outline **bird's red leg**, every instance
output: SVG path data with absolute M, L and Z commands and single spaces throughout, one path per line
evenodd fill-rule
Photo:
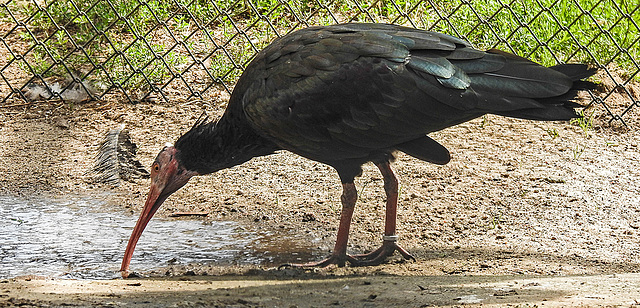
M 357 192 L 354 183 L 343 183 L 343 193 L 341 197 L 342 205 L 342 209 L 335 247 L 331 256 L 326 259 L 321 261 L 301 264 L 284 264 L 279 267 L 325 267 L 332 264 L 335 264 L 339 266 L 344 266 L 347 261 L 354 265 L 361 262 L 346 254 L 349 233 L 351 221 L 357 198 Z
M 383 176 L 385 190 L 387 199 L 386 204 L 385 233 L 384 233 L 382 246 L 373 252 L 366 254 L 353 256 L 359 259 L 354 265 L 362 266 L 371 265 L 376 265 L 381 263 L 388 257 L 397 251 L 406 259 L 416 260 L 408 252 L 397 244 L 396 224 L 398 193 L 398 182 L 390 166 L 389 162 L 375 163 L 380 170 Z
M 416 260 L 408 252 L 397 244 L 396 228 L 396 224 L 398 193 L 398 181 L 390 167 L 389 162 L 376 163 L 383 176 L 385 190 L 387 198 L 386 207 L 385 229 L 382 246 L 373 252 L 366 254 L 351 256 L 346 253 L 350 225 L 357 198 L 357 191 L 353 183 L 343 183 L 342 206 L 342 210 L 339 228 L 336 242 L 334 250 L 330 257 L 321 261 L 302 264 L 285 264 L 280 267 L 325 267 L 332 264 L 343 266 L 348 262 L 354 266 L 364 266 L 377 265 L 383 262 L 397 250 L 405 259 L 409 259 Z

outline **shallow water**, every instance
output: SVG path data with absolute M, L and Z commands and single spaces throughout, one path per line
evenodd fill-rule
M 90 279 L 107 279 L 119 277 L 119 267 L 128 240 L 138 215 L 110 208 L 103 202 L 80 197 L 59 199 L 32 198 L 24 199 L 12 197 L 0 196 L 0 279 L 26 275 Z M 155 217 L 148 225 L 137 245 L 130 268 L 135 271 L 140 272 L 173 264 L 207 263 L 222 262 L 239 264 L 272 262 L 277 254 L 288 254 L 295 259 L 297 249 L 311 257 L 310 248 L 286 243 L 289 251 L 272 253 L 260 249 L 260 243 L 275 235 L 267 232 L 261 234 L 247 231 L 235 222 L 212 222 L 201 219 L 176 219 Z M 277 240 L 284 239 L 279 235 Z

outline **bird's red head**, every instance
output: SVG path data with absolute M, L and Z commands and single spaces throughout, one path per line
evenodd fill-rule
M 137 242 L 149 221 L 161 205 L 171 194 L 179 189 L 187 183 L 192 176 L 197 175 L 197 172 L 187 170 L 182 166 L 177 158 L 178 150 L 172 146 L 166 146 L 158 155 L 151 168 L 151 176 L 150 174 L 151 183 L 149 193 L 146 202 L 139 218 L 129 240 L 120 269 L 122 276 L 126 278 L 128 275 L 129 265 Z

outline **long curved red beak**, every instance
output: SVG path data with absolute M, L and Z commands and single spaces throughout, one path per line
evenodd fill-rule
M 158 155 L 152 167 L 150 178 L 151 184 L 148 196 L 143 209 L 129 240 L 125 252 L 120 270 L 123 278 L 129 277 L 129 267 L 135 247 L 140 237 L 148 223 L 161 205 L 171 194 L 179 189 L 187 183 L 191 177 L 197 175 L 197 172 L 185 170 L 176 159 L 177 150 L 172 146 L 166 146 Z
M 131 260 L 137 243 L 146 226 L 161 205 L 170 194 L 160 196 L 161 192 L 157 186 L 152 184 L 146 201 L 144 207 L 131 235 L 127 245 L 120 270 L 123 278 L 129 277 L 129 265 Z

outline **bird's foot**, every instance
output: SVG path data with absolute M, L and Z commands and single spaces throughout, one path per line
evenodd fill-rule
M 326 267 L 333 264 L 343 268 L 347 262 L 352 266 L 372 266 L 381 264 L 397 250 L 405 259 L 416 261 L 414 257 L 396 243 L 397 239 L 397 236 L 385 236 L 382 246 L 376 250 L 370 253 L 351 256 L 345 253 L 335 253 L 329 257 L 321 261 L 298 264 L 284 264 L 278 267 L 280 268 L 291 267 L 297 268 Z
M 296 268 L 326 267 L 330 265 L 334 264 L 340 267 L 344 267 L 347 261 L 348 262 L 353 265 L 358 263 L 360 261 L 353 257 L 345 253 L 339 254 L 334 253 L 329 257 L 323 260 L 315 262 L 303 263 L 297 264 L 299 263 L 293 263 L 283 264 L 278 267 L 280 269 L 289 267 Z
M 397 236 L 384 236 L 384 238 L 382 246 L 372 252 L 365 254 L 355 255 L 352 257 L 357 259 L 356 265 L 352 262 L 352 265 L 359 266 L 367 266 L 378 265 L 383 262 L 397 250 L 405 259 L 415 261 L 415 258 L 403 248 L 399 246 L 396 242 L 397 240 Z

